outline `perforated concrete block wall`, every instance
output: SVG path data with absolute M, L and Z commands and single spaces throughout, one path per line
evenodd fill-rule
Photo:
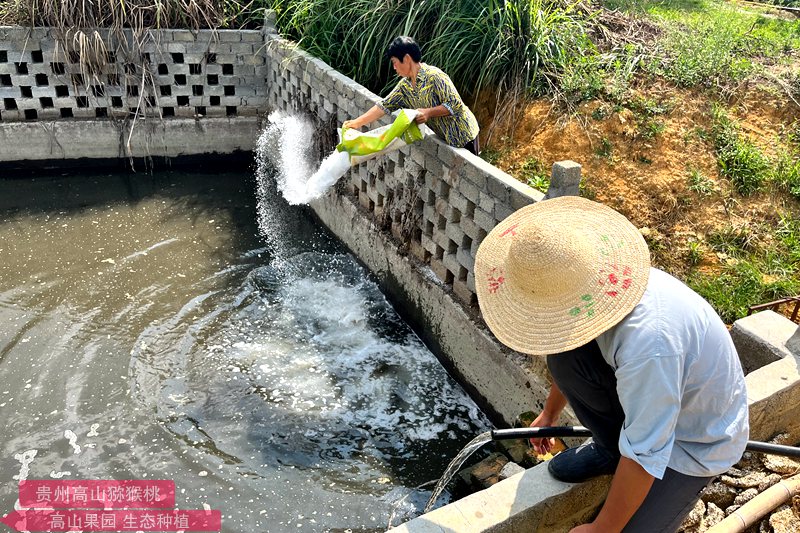
M 476 280 L 474 274 L 475 255 L 481 241 L 494 226 L 517 209 L 542 199 L 542 193 L 533 190 L 463 149 L 454 149 L 431 135 L 421 143 L 356 166 L 348 174 L 344 191 L 372 217 L 378 227 L 390 231 L 401 247 L 407 247 L 408 252 L 427 265 L 440 281 L 450 287 L 458 299 L 466 306 L 476 305 L 475 285 L 489 280 Z M 377 95 L 276 35 L 267 35 L 269 105 L 274 109 L 307 111 L 317 116 L 322 123 L 337 127 L 345 120 L 358 116 L 380 100 Z
M 0 35 L 0 122 L 72 119 L 102 119 L 134 116 L 189 117 L 199 119 L 206 117 L 252 116 L 266 110 L 266 71 L 262 31 L 161 30 L 148 32 L 136 38 L 142 45 L 133 47 L 134 37 L 130 31 L 112 32 L 103 29 L 88 35 L 90 42 L 100 38 L 104 44 L 92 62 L 93 68 L 82 67 L 80 51 L 66 48 L 58 33 L 55 29 L 2 27 Z

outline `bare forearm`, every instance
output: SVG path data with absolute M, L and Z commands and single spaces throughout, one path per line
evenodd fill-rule
M 379 106 L 375 105 L 366 112 L 353 120 L 345 121 L 343 125 L 346 127 L 356 129 L 369 124 L 385 115 L 384 111 Z
M 550 420 L 552 422 L 556 422 L 567 403 L 567 401 L 555 382 L 553 382 L 549 393 L 542 411 Z
M 606 501 L 597 517 L 593 523 L 597 530 L 606 533 L 618 532 L 622 530 L 641 505 L 650 490 L 655 478 L 636 462 L 626 457 L 622 457 L 614 475 Z
M 444 116 L 448 116 L 452 113 L 443 105 L 438 106 L 429 108 L 424 108 L 420 110 L 425 112 L 428 118 L 439 117 Z

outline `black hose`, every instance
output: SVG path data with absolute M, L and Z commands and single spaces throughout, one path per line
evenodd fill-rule
M 524 439 L 535 438 L 566 437 L 590 437 L 591 433 L 588 429 L 582 426 L 563 426 L 559 427 L 535 427 L 492 430 L 491 435 L 492 440 Z M 787 446 L 756 441 L 748 441 L 746 450 L 753 452 L 784 456 L 796 458 L 800 458 L 800 447 Z

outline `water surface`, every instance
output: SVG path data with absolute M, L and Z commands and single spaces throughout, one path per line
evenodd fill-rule
M 176 484 L 179 509 L 220 509 L 224 531 L 382 531 L 392 513 L 405 520 L 422 508 L 431 490 L 413 488 L 438 477 L 463 444 L 489 426 L 484 417 L 395 313 L 363 268 L 298 208 L 291 208 L 248 174 L 173 173 L 127 176 L 99 175 L 0 180 L 0 428 L 0 514 L 15 506 L 17 479 L 173 479 Z M 260 225 L 255 190 L 262 189 Z

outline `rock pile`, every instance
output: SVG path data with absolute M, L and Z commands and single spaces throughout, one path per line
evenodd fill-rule
M 686 533 L 697 533 L 705 531 L 722 520 L 759 494 L 784 479 L 800 473 L 800 461 L 780 456 L 746 452 L 741 461 L 733 468 L 713 481 L 702 491 L 700 499 L 678 531 Z M 779 507 L 766 516 L 756 525 L 747 530 L 748 533 L 800 533 L 800 497 L 795 496 L 794 501 Z M 788 444 L 785 436 L 777 436 L 772 442 L 779 444 Z

